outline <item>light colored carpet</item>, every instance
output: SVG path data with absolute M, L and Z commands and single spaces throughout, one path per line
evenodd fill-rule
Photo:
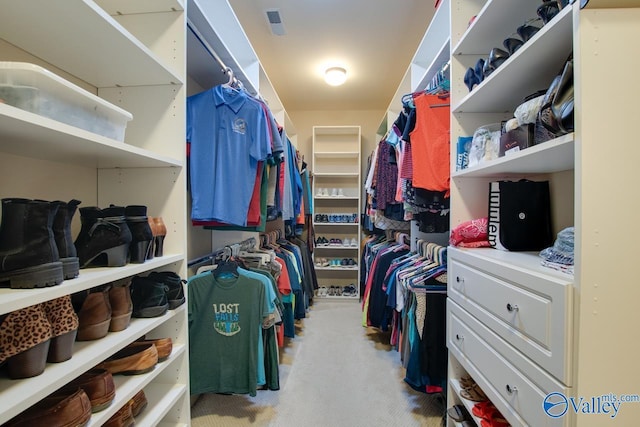
M 439 427 L 444 407 L 438 396 L 416 392 L 403 382 L 404 370 L 401 365 L 399 354 L 388 345 L 389 335 L 361 326 L 361 309 L 358 303 L 351 301 L 316 300 L 307 318 L 297 324 L 296 337 L 289 341 L 281 353 L 280 376 L 281 391 L 258 391 L 258 396 L 238 395 L 233 396 L 210 394 L 200 396 L 192 407 L 192 427 L 238 427 L 247 426 L 270 427 L 387 427 Z

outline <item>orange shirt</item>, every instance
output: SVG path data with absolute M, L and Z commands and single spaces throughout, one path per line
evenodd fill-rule
M 416 109 L 416 124 L 410 135 L 411 141 L 411 153 L 413 164 L 413 186 L 433 191 L 448 191 L 450 187 L 450 115 L 449 98 L 442 98 L 438 95 L 431 95 L 423 93 L 414 97 L 414 102 Z

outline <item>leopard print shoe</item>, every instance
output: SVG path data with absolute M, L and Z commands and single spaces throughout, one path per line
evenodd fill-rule
M 0 364 L 7 362 L 8 376 L 13 379 L 27 378 L 39 375 L 44 371 L 52 332 L 52 328 L 40 303 L 18 310 L 14 311 L 0 317 Z
M 78 317 L 74 310 L 69 294 L 46 302 L 42 304 L 48 320 L 52 327 L 52 336 L 51 343 L 49 348 L 47 361 L 53 363 L 58 363 L 68 360 L 72 357 L 74 344 L 79 325 Z

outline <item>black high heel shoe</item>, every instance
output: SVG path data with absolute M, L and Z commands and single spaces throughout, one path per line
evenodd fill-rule
M 486 78 L 501 65 L 509 58 L 509 53 L 501 49 L 497 48 L 493 48 L 490 53 L 488 59 L 485 63 L 483 71 L 484 75 L 484 78 Z
M 477 77 L 473 68 L 468 68 L 464 76 L 464 82 L 465 84 L 468 88 L 470 92 L 471 92 L 473 88 L 479 84 Z
M 485 60 L 481 57 L 476 63 L 474 70 L 475 74 L 478 84 L 479 84 L 483 81 L 484 77 L 483 68 L 484 70 Z
M 526 23 L 516 29 L 518 34 L 525 43 L 533 37 L 540 29 L 539 27 L 530 24 L 530 23 Z
M 519 48 L 523 46 L 524 42 L 521 40 L 513 37 L 509 37 L 503 41 L 503 46 L 508 50 L 509 54 L 509 55 L 513 55 Z
M 545 0 L 542 5 L 537 8 L 537 14 L 542 20 L 545 25 L 549 22 L 559 13 L 560 9 L 557 0 Z

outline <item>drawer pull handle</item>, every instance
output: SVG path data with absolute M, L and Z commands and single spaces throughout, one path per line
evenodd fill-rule
M 518 390 L 516 386 L 512 386 L 508 384 L 506 386 L 506 391 L 510 394 L 512 394 L 517 393 Z
M 455 337 L 457 341 L 462 341 L 464 340 L 464 336 L 460 335 L 461 334 L 456 334 Z
M 464 278 L 459 277 L 461 276 L 456 276 L 456 282 L 459 283 L 464 283 Z
M 514 312 L 519 310 L 519 309 L 518 305 L 509 303 L 507 303 L 506 307 L 509 312 Z

